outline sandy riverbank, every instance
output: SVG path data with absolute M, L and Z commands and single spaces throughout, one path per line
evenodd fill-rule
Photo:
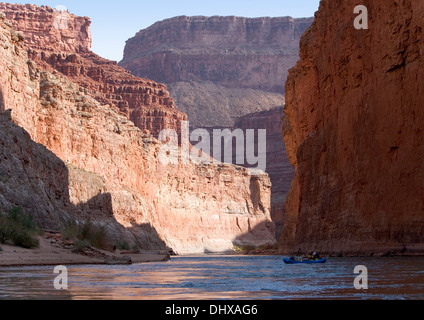
M 118 251 L 114 253 L 98 250 L 92 250 L 92 254 L 88 255 L 74 253 L 72 249 L 67 249 L 56 246 L 48 239 L 40 237 L 40 247 L 37 249 L 25 249 L 8 245 L 1 245 L 2 251 L 0 251 L 0 267 L 35 266 L 77 265 L 112 264 L 128 264 L 154 262 L 168 261 L 170 256 L 166 253 L 152 252 L 142 252 L 139 254 L 122 254 Z

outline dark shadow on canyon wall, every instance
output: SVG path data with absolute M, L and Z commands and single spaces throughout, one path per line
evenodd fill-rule
M 262 213 L 265 209 L 262 202 L 261 201 L 261 196 L 260 191 L 261 185 L 259 181 L 259 177 L 252 176 L 250 180 L 250 197 L 255 211 L 262 211 Z
M 225 149 L 232 150 L 232 164 L 237 164 L 247 168 L 255 169 L 262 166 L 266 160 L 266 171 L 269 175 L 272 184 L 271 201 L 271 217 L 276 226 L 276 237 L 279 238 L 282 234 L 285 217 L 285 207 L 286 197 L 291 187 L 291 184 L 295 175 L 295 169 L 289 161 L 282 132 L 284 111 L 284 105 L 273 109 L 242 116 L 236 119 L 233 127 L 229 128 L 232 134 L 237 130 L 242 129 L 244 136 L 244 150 L 237 150 L 236 138 L 230 136 L 225 147 L 225 138 L 218 142 L 211 138 L 211 154 L 212 158 L 216 148 L 221 148 L 221 157 L 216 160 L 224 162 Z M 249 164 L 247 160 L 248 130 L 254 130 L 252 148 L 254 152 L 254 157 L 258 157 L 258 163 L 253 164 Z M 266 130 L 266 159 L 259 152 L 263 147 L 259 134 L 260 130 Z M 223 130 L 228 128 L 216 127 L 214 128 L 208 128 L 209 135 L 213 138 L 213 129 Z M 242 159 L 243 163 L 238 163 L 238 158 Z
M 281 236 L 283 231 L 286 211 L 285 206 L 287 196 L 287 192 L 285 191 L 272 191 L 271 194 L 271 218 L 274 223 L 275 223 L 276 229 L 276 237 L 278 240 Z
M 5 104 L 3 94 L 1 88 L 0 90 L 0 113 L 5 111 Z
M 138 224 L 132 223 L 131 227 L 127 228 L 118 223 L 114 216 L 112 196 L 110 193 L 102 193 L 83 203 L 82 203 L 74 207 L 74 216 L 81 221 L 87 221 L 89 220 L 100 226 L 104 226 L 109 236 L 109 241 L 112 245 L 118 242 L 127 242 L 131 247 L 135 245 L 143 250 L 166 250 L 166 244 L 160 237 L 155 227 L 148 223 L 144 224 Z
M 272 246 L 276 244 L 277 240 L 275 237 L 275 224 L 271 221 L 265 221 L 260 223 L 252 228 L 247 232 L 239 236 L 233 240 L 233 245 L 241 248 L 246 247 L 257 247 L 261 245 L 265 246 L 268 245 Z M 266 239 L 271 239 L 268 241 L 264 240 Z
M 88 221 L 105 228 L 108 236 L 108 242 L 112 244 L 118 241 L 127 241 L 130 245 L 135 244 L 142 250 L 166 250 L 166 246 L 154 227 L 149 224 L 133 225 L 129 228 L 125 228 L 115 219 L 111 193 L 102 193 L 90 199 L 86 202 L 75 205 L 70 202 L 69 177 L 69 169 L 62 160 L 44 146 L 33 141 L 25 130 L 11 121 L 11 113 L 8 111 L 0 114 L 0 211 L 8 210 L 16 206 L 22 207 L 25 212 L 31 215 L 40 227 L 47 229 L 60 231 L 68 221 L 75 220 L 82 223 Z

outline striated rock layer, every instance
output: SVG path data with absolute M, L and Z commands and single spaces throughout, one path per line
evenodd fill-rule
M 67 11 L 61 11 L 44 6 L 39 7 L 35 5 L 27 4 L 26 5 L 16 4 L 0 3 L 0 12 L 6 13 L 7 18 L 13 22 L 16 30 L 18 30 L 26 36 L 26 44 L 42 51 L 54 50 L 75 53 L 89 52 L 90 50 L 92 41 L 90 28 L 91 22 L 88 17 L 79 17 L 71 14 Z
M 206 127 L 232 127 L 235 117 L 284 105 L 284 85 L 288 72 L 298 59 L 298 46 L 300 37 L 304 31 L 312 22 L 312 18 L 296 19 L 289 17 L 274 18 L 212 17 L 191 17 L 181 16 L 159 22 L 148 28 L 137 33 L 133 38 L 128 40 L 124 52 L 124 58 L 119 64 L 138 76 L 147 77 L 167 84 L 179 109 L 187 113 L 193 128 Z
M 44 226 L 59 227 L 69 216 L 81 221 L 89 219 L 105 225 L 114 241 L 122 240 L 137 244 L 144 249 L 162 249 L 168 246 L 178 253 L 219 252 L 232 249 L 233 245 L 259 245 L 275 242 L 274 226 L 270 218 L 270 183 L 268 175 L 261 173 L 252 174 L 246 169 L 230 165 L 202 165 L 186 164 L 164 165 L 158 160 L 162 143 L 136 126 L 126 116 L 114 108 L 99 102 L 89 90 L 71 81 L 71 77 L 55 73 L 40 59 L 37 64 L 27 58 L 32 49 L 27 47 L 22 36 L 13 30 L 13 23 L 5 19 L 5 15 L 0 14 L 0 111 L 11 110 L 11 117 L 14 123 L 25 129 L 27 133 L 6 119 L 1 124 L 5 129 L 0 137 L 4 154 L 0 162 L 0 191 L 0 206 L 4 210 L 17 205 L 22 206 Z
M 289 249 L 296 251 L 319 250 L 334 253 L 379 253 L 393 250 L 407 252 L 424 243 L 424 148 L 423 144 L 424 102 L 424 60 L 422 54 L 424 47 L 423 29 L 424 3 L 420 1 L 406 0 L 389 2 L 381 0 L 365 1 L 369 14 L 369 30 L 355 30 L 353 23 L 356 16 L 353 11 L 357 3 L 351 0 L 334 1 L 322 0 L 314 23 L 301 39 L 300 62 L 290 72 L 286 88 L 287 101 L 284 134 L 290 161 L 296 168 L 296 174 L 287 202 L 287 218 L 281 242 Z
M 190 17 L 182 16 L 158 22 L 150 27 L 137 33 L 135 37 L 127 41 L 123 60 L 120 64 L 135 73 L 148 77 L 159 77 L 158 81 L 169 83 L 184 81 L 188 79 L 196 82 L 201 81 L 210 81 L 228 87 L 259 89 L 276 92 L 284 92 L 284 76 L 291 65 L 295 63 L 298 56 L 298 41 L 306 28 L 311 23 L 313 19 L 294 19 L 290 17 L 274 18 L 213 17 Z M 282 57 L 283 61 L 277 62 Z
M 52 72 L 57 71 L 66 76 L 74 82 L 87 89 L 86 93 L 94 98 L 102 104 L 107 104 L 123 113 L 140 128 L 157 136 L 162 129 L 170 129 L 179 130 L 179 122 L 187 119 L 186 115 L 175 109 L 174 103 L 165 86 L 150 80 L 134 77 L 129 72 L 118 66 L 116 62 L 104 59 L 90 51 L 91 46 L 90 19 L 86 17 L 80 17 L 45 6 L 40 7 L 33 5 L 17 5 L 0 3 L 0 9 L 13 24 L 16 30 L 25 37 L 30 59 L 39 63 L 43 68 Z

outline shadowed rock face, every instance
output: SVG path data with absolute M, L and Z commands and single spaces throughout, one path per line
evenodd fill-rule
M 135 37 L 127 41 L 123 59 L 119 64 L 138 76 L 147 77 L 167 84 L 179 109 L 187 113 L 194 128 L 203 127 L 232 127 L 236 117 L 277 107 L 284 104 L 284 85 L 289 69 L 295 64 L 298 58 L 299 39 L 304 30 L 312 23 L 312 19 L 294 19 L 289 17 L 275 18 L 209 17 L 190 17 L 182 16 L 159 22 L 148 28 L 137 33 Z
M 106 240 L 111 247 L 118 241 L 128 241 L 145 250 L 166 250 L 166 245 L 148 220 L 138 224 L 134 222 L 131 226 L 126 228 L 116 220 L 113 206 L 116 206 L 116 189 L 109 188 L 103 177 L 91 172 L 87 172 L 64 162 L 44 146 L 33 141 L 26 131 L 11 121 L 11 113 L 9 109 L 8 111 L 0 115 L 0 211 L 8 210 L 19 205 L 27 214 L 32 216 L 39 226 L 50 230 L 62 228 L 67 222 L 75 219 L 81 223 L 89 220 L 97 225 L 105 227 L 108 236 Z
M 287 202 L 287 220 L 281 241 L 287 248 L 297 251 L 320 250 L 330 252 L 360 252 L 377 253 L 381 251 L 409 249 L 424 243 L 424 148 L 423 144 L 424 102 L 424 60 L 422 54 L 424 47 L 423 25 L 424 5 L 422 1 L 406 0 L 389 2 L 380 0 L 364 2 L 369 11 L 369 30 L 356 30 L 353 25 L 356 2 L 349 0 L 336 1 L 322 0 L 314 23 L 301 39 L 300 62 L 290 72 L 286 88 L 287 101 L 284 134 L 290 161 L 296 168 L 296 175 Z
M 286 196 L 290 189 L 294 174 L 294 168 L 288 160 L 283 137 L 281 133 L 282 123 L 282 119 L 284 112 L 284 107 L 280 107 L 265 111 L 246 115 L 237 119 L 234 128 L 238 128 L 242 129 L 246 132 L 253 129 L 257 131 L 266 129 L 266 172 L 269 174 L 272 185 L 271 208 L 271 215 L 273 220 L 277 227 L 277 234 L 280 234 L 283 226 L 285 215 L 284 205 Z M 255 139 L 255 150 L 258 150 L 258 138 L 256 134 Z M 248 167 L 252 167 L 246 162 L 243 166 Z M 236 159 L 232 160 L 235 164 Z
M 67 189 L 68 172 L 64 163 L 52 153 L 43 146 L 32 141 L 28 133 L 23 129 L 15 124 L 11 120 L 11 110 L 0 114 L 0 206 L 1 210 L 7 210 L 11 209 L 15 206 L 20 206 L 32 215 L 41 226 L 48 227 L 52 227 L 52 221 L 60 221 L 64 222 L 71 217 L 65 209 L 69 193 Z M 49 185 L 49 188 L 43 188 L 42 185 Z
M 19 132 L 16 124 L 26 130 L 13 141 L 13 130 L 10 135 L 0 136 L 10 155 L 5 163 L 1 158 L 0 172 L 6 180 L 0 182 L 0 188 L 5 191 L 0 198 L 0 205 L 6 208 L 16 205 L 23 205 L 29 212 L 33 207 L 38 220 L 44 225 L 60 227 L 64 217 L 72 216 L 83 221 L 88 218 L 107 224 L 111 236 L 116 240 L 123 240 L 147 249 L 162 249 L 166 245 L 180 253 L 219 252 L 232 249 L 233 245 L 260 245 L 275 242 L 274 225 L 270 218 L 270 184 L 268 175 L 264 173 L 250 174 L 247 169 L 230 165 L 196 165 L 192 164 L 164 165 L 159 160 L 159 154 L 162 144 L 151 135 L 141 130 L 124 114 L 115 108 L 102 104 L 91 90 L 73 81 L 73 76 L 56 71 L 43 57 L 34 62 L 29 60 L 28 53 L 32 54 L 36 49 L 27 46 L 23 37 L 14 31 L 12 22 L 0 15 L 0 96 L 5 110 L 11 110 L 11 118 L 15 124 L 2 124 L 5 134 L 10 127 Z M 14 156 L 20 178 L 11 185 L 7 185 L 9 177 L 13 172 Z M 90 77 L 97 71 L 100 75 L 105 71 L 101 65 L 97 70 L 91 65 Z M 44 195 L 32 203 L 27 200 L 39 193 Z M 65 51 L 64 56 L 71 59 L 82 57 L 69 55 Z M 151 114 L 153 118 L 161 115 L 158 110 Z M 43 205 L 48 206 L 48 210 L 42 211 Z M 158 90 L 164 89 L 161 85 L 156 85 Z M 18 185 L 21 180 L 24 186 Z

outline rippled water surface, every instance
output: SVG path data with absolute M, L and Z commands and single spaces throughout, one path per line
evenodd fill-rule
M 56 275 L 51 267 L 0 268 L 0 299 L 159 299 L 164 300 L 173 299 L 240 299 L 244 300 L 273 299 L 424 299 L 424 258 L 335 258 L 322 265 L 284 265 L 282 257 L 236 256 L 204 256 L 200 257 L 177 257 L 166 263 L 155 263 L 126 266 L 68 266 L 69 280 L 69 287 L 67 291 L 56 291 L 53 285 Z M 354 289 L 354 268 L 358 265 L 365 265 L 369 270 L 369 289 L 360 291 Z

